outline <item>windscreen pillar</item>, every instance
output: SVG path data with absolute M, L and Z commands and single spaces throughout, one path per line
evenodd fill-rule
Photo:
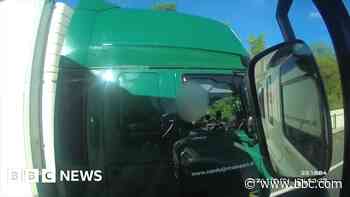
M 48 36 L 45 57 L 43 73 L 42 100 L 42 131 L 44 147 L 45 163 L 46 169 L 51 170 L 56 170 L 55 163 L 54 138 L 54 116 L 55 106 L 56 88 L 56 84 L 58 76 L 58 67 L 60 55 L 62 48 L 64 40 L 65 34 L 69 25 L 71 18 L 73 14 L 74 10 L 66 4 L 58 1 L 55 5 L 53 12 Z

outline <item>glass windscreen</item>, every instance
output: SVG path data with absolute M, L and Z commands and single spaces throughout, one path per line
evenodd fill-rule
M 138 69 L 84 69 L 63 56 L 61 62 L 62 66 L 57 84 L 55 119 L 55 144 L 57 165 L 58 169 L 100 169 L 103 173 L 103 181 L 91 184 L 67 184 L 64 189 L 71 195 L 98 196 L 179 196 L 180 191 L 192 196 L 207 194 L 211 192 L 227 194 L 235 191 L 246 192 L 242 183 L 241 172 L 253 166 L 247 153 L 234 146 L 236 138 L 235 132 L 244 129 L 240 96 L 232 92 L 232 74 L 187 74 L 185 70 L 180 78 L 152 69 L 145 71 Z M 208 100 L 206 111 L 200 118 L 194 121 L 187 121 L 178 114 L 177 92 L 190 83 L 196 83 L 203 93 Z M 202 99 L 193 94 L 194 98 L 190 99 L 187 104 L 194 105 Z M 207 183 L 216 184 L 211 188 L 205 187 Z M 204 173 L 212 172 L 209 179 Z M 188 182 L 185 187 L 181 182 Z

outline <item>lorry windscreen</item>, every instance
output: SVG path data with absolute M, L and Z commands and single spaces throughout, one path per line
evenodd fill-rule
M 55 154 L 57 169 L 72 169 L 77 167 L 87 169 L 103 169 L 104 182 L 95 186 L 83 185 L 75 187 L 70 192 L 79 194 L 83 191 L 98 195 L 103 190 L 121 196 L 154 196 L 154 191 L 165 195 L 176 196 L 177 191 L 172 165 L 168 165 L 172 159 L 172 144 L 182 136 L 175 132 L 171 139 L 167 140 L 162 139 L 161 119 L 164 114 L 176 112 L 175 98 L 163 97 L 159 92 L 164 91 L 158 85 L 158 76 L 151 72 L 138 73 L 128 72 L 123 73 L 115 70 L 98 70 L 93 72 L 87 69 L 75 68 L 61 68 L 58 75 L 55 108 Z M 223 75 L 195 78 L 191 75 L 186 75 L 188 80 L 196 80 L 210 95 L 210 107 L 208 113 L 214 118 L 217 111 L 221 111 L 224 119 L 229 119 L 235 111 L 234 105 L 239 101 L 232 94 L 231 86 L 232 80 L 230 75 Z M 113 74 L 119 73 L 118 81 Z

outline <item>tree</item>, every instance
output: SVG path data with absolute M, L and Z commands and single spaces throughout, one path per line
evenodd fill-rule
M 325 43 L 317 42 L 319 43 L 314 43 L 310 45 L 311 48 L 315 57 L 316 61 L 319 66 L 320 71 L 322 79 L 323 79 L 331 111 L 333 109 L 343 108 L 342 107 L 342 93 L 340 81 L 340 77 L 338 67 L 337 61 L 334 53 L 331 47 L 327 46 Z
M 176 11 L 176 4 L 174 3 L 169 2 L 167 3 L 156 3 L 155 6 L 154 4 L 152 8 L 153 10 L 162 11 Z
M 250 53 L 251 53 L 253 57 L 265 49 L 265 35 L 263 34 L 259 34 L 258 36 L 250 35 L 248 38 L 248 42 L 250 46 Z
M 216 112 L 220 111 L 221 113 L 222 111 L 222 118 L 228 120 L 232 117 L 233 114 L 237 113 L 240 109 L 241 108 L 240 103 L 239 97 L 231 96 L 227 96 L 229 97 L 225 97 L 218 100 L 213 104 L 212 104 L 208 110 L 208 115 L 209 115 L 211 119 L 215 119 L 216 115 Z

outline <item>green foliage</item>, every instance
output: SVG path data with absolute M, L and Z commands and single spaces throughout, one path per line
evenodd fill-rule
M 263 34 L 259 34 L 258 36 L 250 35 L 248 38 L 248 42 L 250 46 L 250 51 L 253 57 L 254 56 L 256 55 L 265 49 L 265 35 Z
M 338 67 L 337 61 L 335 55 L 333 51 L 330 47 L 323 43 L 319 42 L 320 43 L 314 43 L 310 46 L 314 54 L 316 61 L 320 68 L 320 72 L 322 77 L 323 78 L 325 87 L 328 98 L 329 105 L 331 110 L 335 109 L 342 108 L 342 93 L 340 81 L 340 77 Z
M 221 111 L 223 119 L 230 119 L 236 111 L 238 111 L 240 106 L 240 102 L 238 97 L 228 96 L 229 97 L 225 97 L 217 101 L 212 105 L 210 107 L 208 111 L 209 114 L 211 118 L 214 118 L 216 114 L 217 111 Z
M 324 43 L 320 42 L 311 44 L 310 46 L 314 54 L 316 61 L 320 68 L 320 72 L 324 82 L 325 87 L 328 98 L 329 105 L 331 110 L 335 109 L 342 108 L 342 93 L 340 81 L 340 77 L 336 58 L 332 48 Z M 252 36 L 254 35 L 249 36 L 248 40 L 250 47 L 250 51 L 253 57 L 265 49 L 265 37 L 263 33 L 256 36 Z
M 155 4 L 152 8 L 153 10 L 162 11 L 176 11 L 176 4 L 174 3 L 159 3 Z

